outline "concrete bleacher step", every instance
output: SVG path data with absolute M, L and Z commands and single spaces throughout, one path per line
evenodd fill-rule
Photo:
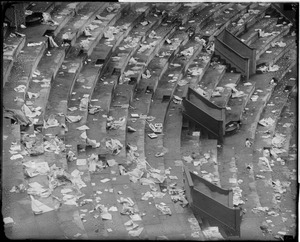
M 136 130 L 135 132 L 129 131 L 127 129 L 127 135 L 126 140 L 128 143 L 136 145 L 138 148 L 136 152 L 139 154 L 140 159 L 146 158 L 145 149 L 145 142 L 146 138 L 145 135 L 145 130 L 147 123 L 146 118 L 148 114 L 151 102 L 152 96 L 153 95 L 148 93 L 143 89 L 136 89 L 134 97 L 130 105 L 133 108 L 129 108 L 127 124 L 127 128 L 131 127 Z M 135 114 L 139 114 L 139 119 L 131 116 Z
M 106 143 L 106 131 L 107 119 L 109 112 L 111 103 L 113 96 L 114 89 L 117 84 L 119 76 L 113 75 L 112 76 L 98 80 L 91 96 L 91 104 L 95 106 L 99 106 L 101 107 L 100 111 L 94 114 L 88 114 L 87 121 L 86 125 L 91 128 L 87 132 L 87 136 L 91 139 L 100 142 L 100 147 L 96 149 L 95 153 L 102 154 L 107 154 Z
M 3 95 L 3 105 L 7 108 L 13 108 L 20 109 L 23 104 L 21 100 L 25 99 L 26 88 L 27 90 L 29 82 L 32 79 L 32 75 L 42 56 L 47 47 L 46 43 L 42 43 L 41 45 L 33 47 L 24 47 L 23 52 L 19 54 L 14 63 L 11 69 L 10 74 L 6 83 L 3 89 L 4 90 Z M 17 92 L 13 89 L 20 87 L 19 86 L 24 84 L 25 88 L 24 92 Z M 13 101 L 17 98 L 21 101 Z
M 290 72 L 287 73 L 280 81 L 274 89 L 274 90 L 260 117 L 260 120 L 265 119 L 271 118 L 275 122 L 271 125 L 263 126 L 258 124 L 257 129 L 257 136 L 259 136 L 262 141 L 264 147 L 269 148 L 272 146 L 272 139 L 275 134 L 275 130 L 279 119 L 280 119 L 282 111 L 286 104 L 289 98 L 289 96 L 295 88 L 296 82 L 294 81 L 290 81 L 290 78 L 295 78 L 296 74 L 296 69 L 297 68 L 293 67 Z M 264 139 L 262 136 L 268 137 Z
M 87 121 L 87 117 L 89 114 L 89 108 L 85 108 L 80 111 L 80 104 L 82 99 L 87 96 L 90 103 L 91 97 L 99 77 L 101 71 L 101 67 L 95 65 L 95 59 L 89 62 L 83 66 L 80 72 L 76 81 L 75 82 L 71 92 L 71 95 L 68 101 L 68 106 L 67 115 L 74 116 L 78 116 L 78 115 L 82 117 L 80 121 L 73 123 L 67 123 L 68 132 L 65 139 L 68 144 L 73 146 L 68 148 L 68 150 L 72 150 L 76 155 L 77 151 L 77 146 L 81 144 L 85 144 L 85 143 L 80 136 L 84 131 L 77 130 L 77 128 L 83 125 L 86 125 Z M 70 110 L 70 108 L 76 107 L 76 110 Z M 100 140 L 96 139 L 97 143 Z
M 259 105 L 259 109 L 260 110 L 256 110 L 257 114 L 255 117 L 255 122 L 252 122 L 252 126 L 249 130 L 249 138 L 254 140 L 256 128 L 259 120 L 260 120 L 260 116 L 274 89 L 274 85 L 268 84 L 269 85 L 267 88 L 262 86 L 261 88 L 260 83 L 256 81 L 256 89 L 260 90 L 265 89 L 265 91 L 258 93 L 257 91 L 257 95 L 260 96 L 256 102 L 248 102 L 247 107 L 249 111 L 246 112 L 253 112 L 254 108 L 255 105 L 257 109 L 257 105 Z M 294 67 L 295 63 L 294 64 L 295 56 L 295 52 L 294 50 L 290 50 L 286 55 L 279 59 L 276 63 L 279 67 L 279 70 L 275 72 L 267 73 L 265 75 L 267 79 L 265 80 L 270 80 L 275 77 L 277 80 L 281 81 L 287 73 L 291 72 L 291 69 Z M 257 76 L 258 77 L 261 75 Z
M 151 5 L 145 5 L 143 8 L 141 7 L 136 10 L 132 10 L 124 17 L 119 19 L 116 23 L 117 28 L 121 28 L 121 30 L 118 30 L 113 40 L 105 38 L 100 39 L 99 44 L 103 46 L 103 48 L 107 48 L 112 50 L 113 54 L 107 66 L 107 71 L 115 73 L 119 73 L 120 75 L 123 73 L 124 69 L 133 53 L 139 46 L 139 43 L 142 38 L 142 35 L 138 33 L 142 28 L 139 29 L 135 28 L 149 13 L 152 7 Z M 130 43 L 135 38 L 136 43 Z
M 257 130 L 255 138 L 253 142 L 253 147 L 256 151 L 253 154 L 253 161 L 254 159 L 253 166 L 254 174 L 263 176 L 262 178 L 256 180 L 256 186 L 257 192 L 260 198 L 260 202 L 263 207 L 267 206 L 271 207 L 276 211 L 284 211 L 287 209 L 295 209 L 290 206 L 287 207 L 283 201 L 284 200 L 289 200 L 284 197 L 286 196 L 290 196 L 289 194 L 285 194 L 279 199 L 276 198 L 278 194 L 276 195 L 273 190 L 272 181 L 280 180 L 280 182 L 285 182 L 287 178 L 290 180 L 288 175 L 286 178 L 285 172 L 289 170 L 284 160 L 281 160 L 274 157 L 265 155 L 264 148 L 269 148 L 272 146 L 270 145 L 266 147 L 266 141 L 270 139 L 265 137 L 269 135 L 261 132 L 265 131 L 264 127 L 257 126 Z M 278 105 L 278 112 L 282 112 L 281 111 L 283 105 L 279 102 L 285 97 L 279 97 L 277 92 L 276 87 L 269 100 L 270 101 L 277 96 L 281 99 L 276 103 L 274 103 Z M 260 118 L 264 118 L 268 117 L 267 113 L 270 111 L 267 105 L 264 110 L 267 116 L 265 116 L 263 112 Z M 276 233 L 284 228 L 276 226 L 272 228 L 272 232 Z M 271 170 L 261 158 L 263 157 L 268 160 L 270 165 Z M 287 83 L 284 79 L 291 75 L 294 76 L 295 74 L 295 68 L 293 74 L 289 73 L 281 81 Z M 270 135 L 273 136 L 275 130 L 271 127 L 269 127 L 270 131 Z M 272 220 L 275 224 L 278 218 L 273 218 Z M 275 128 L 277 125 L 277 121 L 275 121 L 274 126 Z M 278 88 L 283 89 L 285 85 L 284 83 L 283 86 Z M 295 168 L 295 164 L 291 166 Z M 289 193 L 290 189 L 286 192 Z
M 62 3 L 59 2 L 40 2 L 36 3 L 33 3 L 29 4 L 29 6 L 25 9 L 32 11 L 34 13 L 41 13 L 43 12 L 50 13 Z
M 54 40 L 59 46 L 63 44 L 64 40 L 63 35 L 67 34 L 69 36 L 66 40 L 72 47 L 76 41 L 77 38 L 82 34 L 84 30 L 95 18 L 96 14 L 101 14 L 108 5 L 108 3 L 100 3 L 102 4 L 96 3 L 91 2 L 86 4 L 83 7 L 77 11 L 75 16 L 65 25 L 57 35 Z
M 296 90 L 293 91 L 295 92 L 290 93 L 286 104 L 282 111 L 275 130 L 275 134 L 276 132 L 285 134 L 285 140 L 283 144 L 283 149 L 284 149 L 283 153 L 280 153 L 279 156 L 284 159 L 288 159 L 288 164 L 293 164 L 292 161 L 294 161 L 297 157 L 297 155 L 295 151 L 297 149 L 295 143 L 295 137 L 294 139 L 296 133 L 295 131 L 297 127 L 297 123 L 295 121 L 295 116 L 296 110 L 297 110 L 295 106 L 296 100 L 295 95 L 296 97 Z
M 27 42 L 31 43 L 32 42 L 46 41 L 48 39 L 43 35 L 46 33 L 52 33 L 48 35 L 50 35 L 54 37 L 58 34 L 65 25 L 73 18 L 77 11 L 78 11 L 87 3 L 83 2 L 78 2 L 72 3 L 64 2 L 66 3 L 58 4 L 54 9 L 54 10 L 49 13 L 51 16 L 52 20 L 56 22 L 59 25 L 49 24 L 44 24 L 34 25 L 24 29 L 20 29 L 19 32 L 26 35 Z
M 245 44 L 250 45 L 259 38 L 258 30 L 256 29 L 260 29 L 263 31 L 268 27 L 272 27 L 276 25 L 277 23 L 277 18 L 274 18 L 266 17 L 270 15 L 265 15 L 260 21 L 256 23 L 251 27 L 247 31 L 247 32 L 238 36 Z
M 227 103 L 227 107 L 231 108 L 230 109 L 226 109 L 225 113 L 226 117 L 226 124 L 228 124 L 231 122 L 236 122 L 240 120 L 243 114 L 243 111 L 245 107 L 246 106 L 255 90 L 255 84 L 251 83 L 253 84 L 249 86 L 239 85 L 236 87 L 238 91 L 240 91 L 244 92 L 245 95 L 243 97 L 235 98 L 230 97 Z
M 65 115 L 67 114 L 68 102 L 71 95 L 71 91 L 75 81 L 79 74 L 83 64 L 82 59 L 78 58 L 67 59 L 67 58 L 63 61 L 62 65 L 58 71 L 58 74 L 51 84 L 51 88 L 44 115 L 44 120 L 48 120 L 49 116 L 53 114 L 60 124 L 65 124 Z M 63 137 L 65 133 L 61 131 L 65 129 L 62 127 L 52 127 L 45 130 L 45 132 L 53 129 L 55 134 L 59 135 L 61 132 Z M 59 113 L 64 115 L 58 115 Z
M 180 75 L 185 73 L 189 67 L 194 68 L 204 68 L 205 71 L 206 64 L 207 62 L 204 61 L 204 59 L 207 60 L 204 52 L 199 53 L 203 46 L 200 42 L 197 42 L 194 38 L 186 42 L 187 41 L 182 42 L 183 46 L 181 46 L 179 51 L 174 51 L 178 53 L 168 66 L 164 65 L 159 68 L 163 70 L 160 73 L 160 78 L 167 78 L 176 79 L 174 78 L 180 79 Z M 192 21 L 199 23 L 199 21 L 205 21 L 202 15 L 192 17 Z M 156 90 L 158 84 L 157 80 L 148 86 L 154 91 Z M 186 56 L 181 53 L 191 48 L 192 47 L 193 49 L 190 54 Z M 154 63 L 161 63 L 160 60 L 155 61 L 156 57 L 151 61 Z M 168 72 L 162 77 L 161 75 L 164 71 Z M 197 34 L 193 37 L 199 37 L 202 35 Z M 190 24 L 190 19 L 187 24 L 187 28 Z M 199 67 L 199 62 L 198 58 L 201 60 L 200 66 Z M 195 63 L 192 62 L 195 58 Z M 158 53 L 158 57 L 161 57 Z M 168 68 L 166 70 L 163 68 Z M 199 78 L 202 76 L 200 74 Z M 206 9 L 205 7 L 203 11 Z M 172 54 L 175 52 L 171 52 Z M 205 63 L 205 65 L 201 65 Z M 188 81 L 192 82 L 191 80 Z M 177 32 L 180 33 L 180 31 Z
M 271 118 L 274 122 L 273 124 L 267 126 L 257 125 L 255 137 L 254 142 L 254 148 L 258 150 L 255 152 L 253 159 L 259 161 L 254 167 L 255 172 L 260 175 L 264 175 L 264 178 L 257 180 L 257 187 L 258 193 L 261 198 L 261 202 L 262 206 L 266 206 L 268 200 L 272 202 L 276 208 L 280 208 L 280 204 L 274 197 L 272 189 L 266 192 L 262 190 L 264 184 L 271 187 L 271 185 L 268 181 L 275 179 L 276 173 L 269 170 L 269 169 L 264 162 L 260 161 L 259 157 L 266 157 L 269 161 L 271 165 L 270 168 L 273 169 L 277 169 L 278 166 L 282 167 L 282 165 L 276 157 L 271 157 L 264 155 L 264 148 L 269 149 L 273 148 L 272 142 L 282 111 L 289 97 L 290 92 L 292 92 L 295 86 L 295 82 L 292 83 L 291 89 L 285 90 L 288 84 L 291 77 L 295 78 L 297 68 L 293 67 L 291 72 L 289 72 L 283 77 L 275 88 L 270 97 L 263 111 L 260 116 L 260 120 L 265 119 Z M 273 164 L 272 159 L 276 160 L 277 162 Z M 288 134 L 284 137 L 289 140 Z M 262 171 L 267 170 L 267 173 Z M 279 157 L 281 156 L 279 153 Z
M 231 24 L 231 22 L 235 21 L 239 16 L 245 14 L 250 4 L 246 3 L 247 4 L 227 4 L 225 10 L 223 7 L 221 12 L 219 10 L 219 14 L 202 29 L 201 28 L 200 34 L 204 35 L 205 36 L 209 36 L 210 39 L 213 40 L 213 36 L 218 35 L 225 28 Z
M 121 85 L 116 85 L 116 87 L 114 91 L 113 97 L 108 115 L 112 117 L 116 121 L 124 118 L 124 122 L 122 122 L 122 125 L 115 129 L 108 129 L 107 132 L 107 139 L 110 138 L 119 140 L 123 146 L 118 156 L 122 156 L 123 158 L 118 160 L 118 163 L 123 165 L 127 162 L 124 160 L 126 156 L 126 137 L 127 129 L 126 131 L 127 123 L 129 106 L 131 102 L 133 94 L 134 89 L 134 85 L 130 85 L 125 84 Z
M 52 13 L 52 19 L 58 23 L 58 25 L 52 26 L 45 24 L 41 24 L 23 29 L 20 29 L 20 33 L 26 35 L 26 42 L 22 52 L 18 56 L 14 65 L 11 70 L 11 74 L 8 78 L 9 81 L 6 84 L 4 97 L 5 101 L 5 106 L 6 104 L 8 109 L 9 107 L 18 109 L 22 106 L 23 102 L 16 102 L 12 99 L 15 95 L 11 95 L 11 92 L 15 93 L 13 89 L 22 84 L 26 86 L 25 92 L 17 93 L 17 97 L 24 100 L 26 91 L 32 77 L 32 75 L 44 53 L 48 46 L 48 42 L 47 38 L 43 35 L 45 31 L 51 28 L 53 31 L 53 36 L 56 36 L 59 31 L 74 15 L 77 10 L 81 8 L 83 4 L 77 3 L 71 4 L 63 3 L 58 6 Z M 18 83 L 19 80 L 23 80 L 22 83 Z
M 18 36 L 17 34 L 13 33 L 11 33 L 8 37 L 4 39 L 3 48 L 3 59 L 5 59 L 14 60 L 18 55 L 25 45 L 26 40 L 26 36 Z
M 237 85 L 241 79 L 241 74 L 237 73 L 228 73 L 226 72 L 222 78 L 217 86 L 217 88 L 219 87 L 223 87 L 224 89 L 224 91 L 222 92 L 218 92 L 220 93 L 220 97 L 219 95 L 216 96 L 212 95 L 210 99 L 212 103 L 216 104 L 217 106 L 225 108 L 226 107 L 230 97 L 231 97 L 232 91 L 232 89 L 228 87 L 225 86 L 228 84 L 233 84 Z
M 257 59 L 257 63 L 256 61 L 257 66 L 264 64 L 265 65 L 272 65 L 290 49 L 294 48 L 296 44 L 295 39 L 295 37 L 290 35 L 285 35 L 287 36 L 283 36 L 282 39 L 278 42 L 282 42 L 286 44 L 284 47 L 277 46 L 277 45 L 273 47 L 272 46 L 268 48 L 265 52 L 260 55 L 259 59 Z M 275 41 L 271 43 L 276 43 L 276 41 Z
M 252 26 L 258 21 L 264 17 L 266 9 L 268 8 L 270 4 L 252 3 L 251 3 L 246 13 L 234 20 L 232 23 L 227 26 L 227 30 L 233 34 L 237 36 L 239 35 L 247 29 L 248 29 Z
M 91 23 L 93 29 L 90 29 L 91 36 L 86 36 L 82 35 L 78 37 L 77 41 L 74 44 L 74 48 L 78 53 L 82 52 L 87 54 L 89 56 L 92 52 L 95 47 L 103 37 L 105 32 L 107 32 L 110 26 L 112 26 L 122 17 L 124 13 L 130 9 L 130 6 L 125 4 L 118 4 L 119 8 L 112 12 L 107 11 L 107 9 L 103 11 L 99 14 L 100 20 L 96 17 Z M 114 6 L 112 2 L 109 7 L 110 7 Z
M 213 92 L 216 87 L 222 79 L 224 75 L 226 70 L 226 66 L 218 64 L 211 63 L 211 64 L 204 74 L 200 81 L 198 83 L 196 87 L 196 88 L 199 87 L 203 90 L 205 91 L 205 97 L 208 99 L 210 99 Z
M 173 62 L 176 57 L 180 53 L 178 53 L 182 48 L 186 46 L 186 42 L 190 40 L 187 32 L 179 30 L 176 30 L 168 39 L 171 43 L 169 44 L 165 42 L 151 62 L 147 65 L 146 70 L 150 71 L 150 78 L 142 78 L 140 81 L 140 86 L 144 87 L 150 91 L 154 93 L 157 87 L 158 83 L 160 79 L 164 74 L 167 69 L 170 68 L 169 64 Z
M 2 76 L 3 80 L 3 86 L 4 88 L 6 81 L 7 83 L 8 77 L 10 74 L 11 70 L 13 66 L 13 60 L 7 59 L 3 59 L 3 78 Z
M 145 66 L 147 66 L 163 44 L 166 39 L 175 31 L 176 26 L 178 26 L 178 23 L 171 23 L 172 17 L 168 17 L 170 18 L 164 20 L 164 22 L 159 25 L 153 30 L 159 38 L 155 39 L 155 40 L 149 36 L 144 40 L 141 46 L 132 56 L 136 61 L 138 61 L 137 65 L 133 66 L 129 65 L 125 68 L 124 75 L 120 81 L 121 83 L 125 83 L 125 78 L 127 80 L 134 77 L 138 84 L 141 76 L 145 69 Z M 178 4 L 174 6 L 170 11 L 178 10 L 182 6 Z M 149 46 L 149 48 L 145 49 L 146 46 Z
M 177 163 L 181 161 L 181 135 L 182 119 L 181 108 L 178 104 L 170 103 L 165 119 L 164 126 L 163 147 L 165 147 L 167 151 L 163 156 L 164 164 L 166 168 L 170 169 L 170 173 L 166 180 L 166 184 L 171 184 L 175 181 L 177 186 L 182 188 L 184 187 L 183 178 L 183 169 L 182 164 Z M 179 238 L 175 235 L 182 233 L 186 234 L 185 235 L 186 239 L 192 238 L 194 232 L 197 231 L 197 237 L 193 237 L 199 239 L 204 238 L 204 236 L 199 225 L 199 221 L 197 221 L 195 216 L 192 212 L 190 207 L 182 207 L 177 203 L 170 202 L 170 206 L 173 207 L 174 206 L 176 212 L 175 216 L 179 218 L 183 215 L 190 215 L 188 216 L 183 216 L 180 220 L 181 228 L 178 227 L 176 233 L 174 231 L 174 238 Z M 198 223 L 195 223 L 194 227 L 190 226 L 187 228 L 183 228 L 183 223 L 188 224 L 192 217 Z M 171 179 L 173 175 L 178 178 L 175 180 Z
M 65 56 L 65 51 L 62 49 L 56 49 L 53 51 L 49 51 L 50 55 L 44 55 L 41 59 L 36 69 L 38 70 L 40 75 L 34 76 L 29 84 L 27 91 L 27 94 L 24 101 L 32 101 L 32 106 L 36 107 L 40 107 L 41 114 L 38 118 L 38 120 L 35 125 L 42 126 L 43 124 L 45 110 L 47 103 L 51 87 L 51 83 L 56 77 L 59 69 L 64 60 Z M 37 92 L 38 96 L 37 97 L 29 98 L 29 92 L 36 94 Z
M 247 105 L 250 98 L 254 92 L 255 88 L 258 89 L 260 88 L 256 85 L 259 84 L 255 81 L 254 83 L 252 80 L 256 80 L 261 75 L 255 75 L 249 80 L 252 85 L 240 85 L 236 86 L 237 90 L 243 91 L 246 95 L 240 98 L 230 98 L 228 102 L 228 106 L 231 110 L 226 110 L 226 124 L 229 124 L 231 122 L 236 122 L 240 120 L 242 118 L 245 106 Z M 274 77 L 278 79 L 279 80 L 287 73 L 289 69 L 293 67 L 293 55 L 289 58 L 287 54 L 286 55 L 280 58 L 276 63 L 276 65 L 278 65 L 280 69 L 276 72 L 270 72 L 266 74 L 270 81 L 273 77 Z M 256 127 L 257 122 L 253 123 L 252 136 L 251 134 L 251 138 L 255 131 Z M 265 96 L 264 103 L 270 97 L 270 93 L 269 93 Z M 261 112 L 265 104 L 261 106 L 260 107 Z M 288 64 L 282 64 L 287 61 Z
M 256 60 L 258 60 L 261 55 L 270 47 L 272 43 L 278 41 L 290 31 L 290 27 L 286 24 L 284 25 L 279 25 L 268 27 L 264 30 L 264 32 L 269 33 L 274 33 L 273 35 L 266 37 L 263 38 L 261 37 L 252 43 L 250 46 L 251 47 L 256 49 Z M 275 33 L 276 31 L 276 35 Z
M 220 176 L 218 168 L 217 151 L 217 149 L 218 141 L 214 139 L 200 139 L 200 155 L 199 159 L 204 158 L 208 161 L 205 163 L 200 164 L 200 173 L 199 175 L 205 179 L 218 186 L 221 187 L 220 182 Z

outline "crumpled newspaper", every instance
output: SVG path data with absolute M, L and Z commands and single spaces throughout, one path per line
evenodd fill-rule
M 44 151 L 50 152 L 54 152 L 54 153 L 58 154 L 65 150 L 65 146 L 64 142 L 57 137 L 50 137 L 48 140 L 44 141 Z
M 192 56 L 194 52 L 194 48 L 192 47 L 190 47 L 180 52 L 181 55 L 188 57 Z
M 48 118 L 48 119 L 46 122 L 44 119 L 44 128 L 46 129 L 51 127 L 55 127 L 59 126 L 59 123 L 57 119 L 55 119 L 55 115 L 53 114 L 51 114 Z
M 282 41 L 277 41 L 279 42 L 272 42 L 271 45 L 273 47 L 277 47 L 275 46 L 281 47 L 285 47 L 286 45 L 287 44 Z
M 119 140 L 115 139 L 111 139 L 107 141 L 106 142 L 106 146 L 110 151 L 111 149 L 112 154 L 116 155 L 120 153 L 120 152 L 123 147 L 123 146 Z
M 18 124 L 25 126 L 31 124 L 31 120 L 27 117 L 26 116 L 21 110 L 13 109 L 4 109 L 3 116 L 4 118 L 8 118 L 12 120 Z
M 283 146 L 286 139 L 280 134 L 276 133 L 272 140 L 272 145 L 277 148 L 281 148 Z
M 171 210 L 165 203 L 161 202 L 160 204 L 155 204 L 156 208 L 162 212 L 162 213 L 166 215 L 170 215 L 171 217 L 172 213 Z
M 275 119 L 274 121 L 270 116 L 269 118 L 265 118 L 260 120 L 258 123 L 261 125 L 266 127 L 267 126 L 271 126 L 275 123 Z
M 50 169 L 47 162 L 38 162 L 28 161 L 22 164 L 25 166 L 25 171 L 26 173 L 29 177 L 33 177 L 39 175 L 44 175 L 51 171 L 50 170 Z

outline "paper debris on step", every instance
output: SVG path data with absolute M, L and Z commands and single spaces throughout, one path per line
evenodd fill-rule
M 154 133 L 150 133 L 150 134 L 147 135 L 152 139 L 159 137 Z
M 46 129 L 51 127 L 55 127 L 59 126 L 59 123 L 57 119 L 55 119 L 55 115 L 53 114 L 51 114 L 48 118 L 48 119 L 46 122 L 44 119 L 44 128 Z
M 47 162 L 38 162 L 28 161 L 22 164 L 26 167 L 25 170 L 26 174 L 30 176 L 28 177 L 33 177 L 39 175 L 46 175 L 49 171 L 50 173 L 50 169 Z
M 140 215 L 136 213 L 137 214 L 130 215 L 131 220 L 134 221 L 142 221 L 142 219 Z
M 107 163 L 110 167 L 118 164 L 114 159 L 111 159 L 107 160 Z
M 10 157 L 12 158 L 9 159 L 14 160 L 19 159 L 23 159 L 23 156 L 20 154 L 16 154 Z
M 190 156 L 183 156 L 183 160 L 187 162 L 187 163 L 191 163 L 193 160 L 194 159 Z
M 258 100 L 259 96 L 254 94 L 253 94 L 250 99 L 254 102 L 256 102 Z
M 147 200 L 152 197 L 153 197 L 152 193 L 149 191 L 148 191 L 142 196 L 141 200 Z
M 116 206 L 112 206 L 107 210 L 113 212 L 119 211 L 118 210 Z
M 281 148 L 283 146 L 286 139 L 281 135 L 279 134 L 277 132 L 272 140 L 272 145 L 277 148 Z
M 292 126 L 292 123 L 286 123 L 282 126 L 285 128 L 289 128 L 288 127 Z
M 156 208 L 162 212 L 163 214 L 168 215 L 172 215 L 171 209 L 167 206 L 162 203 L 158 204 L 155 204 Z
M 281 47 L 285 47 L 286 45 L 287 44 L 281 41 L 277 42 L 272 42 L 271 45 L 273 47 L 277 47 L 275 46 Z
M 177 85 L 182 86 L 184 86 L 188 84 L 189 82 L 186 80 L 182 79 L 178 81 L 177 84 Z
M 242 91 L 237 91 L 232 93 L 232 98 L 237 98 L 245 96 L 245 93 Z
M 220 232 L 219 233 L 219 228 L 217 227 L 209 227 L 208 229 L 202 230 L 202 232 L 204 235 L 206 239 L 211 240 L 224 240 L 224 239 Z
M 82 116 L 78 115 L 76 116 L 65 116 L 67 121 L 70 123 L 74 123 L 79 122 L 82 118 Z
M 40 214 L 45 213 L 51 211 L 55 210 L 54 209 L 50 207 L 36 199 L 31 195 L 30 194 L 31 200 L 31 207 L 34 214 Z
M 10 217 L 7 217 L 3 218 L 4 225 L 5 224 L 15 223 L 14 222 L 14 220 Z
M 41 107 L 30 107 L 30 108 L 25 104 L 23 104 L 22 108 L 23 114 L 24 112 L 26 116 L 30 118 L 33 118 L 40 115 L 41 113 Z
M 105 183 L 111 180 L 107 178 L 100 180 L 102 183 Z
M 194 51 L 194 48 L 192 47 L 190 47 L 180 52 L 181 55 L 186 56 L 188 57 L 193 55 Z
M 132 230 L 128 232 L 129 234 L 130 235 L 134 237 L 138 237 L 140 235 L 144 228 L 142 227 L 140 228 L 139 228 L 136 230 Z
M 27 92 L 27 94 L 29 98 L 29 99 L 36 98 L 37 98 L 41 95 L 38 93 Z
M 76 165 L 81 166 L 86 165 L 87 164 L 87 160 L 85 159 L 77 159 Z
M 120 153 L 120 152 L 123 147 L 123 146 L 119 140 L 115 139 L 111 139 L 107 141 L 106 142 L 106 149 L 107 147 L 110 151 L 111 149 L 112 154 L 116 155 Z
M 85 125 L 82 125 L 82 126 L 75 128 L 78 130 L 82 130 L 80 131 L 85 130 L 89 129 L 89 127 Z
M 261 125 L 266 127 L 267 126 L 272 126 L 275 122 L 270 116 L 269 118 L 265 118 L 260 120 L 259 123 Z

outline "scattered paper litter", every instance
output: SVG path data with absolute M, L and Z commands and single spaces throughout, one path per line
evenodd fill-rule
M 23 159 L 23 156 L 21 154 L 17 154 L 10 157 L 12 158 L 9 159 L 14 160 L 19 159 Z
M 6 217 L 2 219 L 4 220 L 3 221 L 5 224 L 14 223 L 14 220 L 10 217 Z
M 50 170 L 50 169 L 47 162 L 38 162 L 28 161 L 22 164 L 27 168 L 25 168 L 26 174 L 32 177 L 39 175 L 44 175 L 51 171 Z
M 89 127 L 85 125 L 82 125 L 82 126 L 75 128 L 77 129 L 83 131 L 81 130 L 85 130 L 89 129 Z
M 118 164 L 114 159 L 111 159 L 107 160 L 107 163 L 110 167 Z
M 87 160 L 85 159 L 77 159 L 76 165 L 77 163 L 78 166 L 82 166 L 87 164 Z
M 118 210 L 116 206 L 112 206 L 107 210 L 110 211 L 114 212 L 118 211 Z
M 260 120 L 259 123 L 260 125 L 265 126 L 272 126 L 275 122 L 272 118 L 268 117 L 270 118 L 265 118 Z
M 107 178 L 100 180 L 102 183 L 105 183 L 111 180 Z
M 50 207 L 36 199 L 31 195 L 30 194 L 31 200 L 31 207 L 35 215 L 36 214 L 40 214 L 45 213 L 51 211 L 55 210 L 54 209 Z
M 169 207 L 165 205 L 163 204 L 165 203 L 161 203 L 159 204 L 155 204 L 156 208 L 160 210 L 163 214 L 168 215 L 172 215 L 172 213 Z
M 283 145 L 285 141 L 285 138 L 281 135 L 276 133 L 272 140 L 272 145 L 277 148 L 281 148 Z
M 142 219 L 139 214 L 132 214 L 134 215 L 130 215 L 130 217 L 132 220 L 133 221 L 142 221 Z
M 136 237 L 138 237 L 140 235 L 144 228 L 142 227 L 140 228 L 139 228 L 136 230 L 132 230 L 128 232 L 131 236 Z
M 82 116 L 78 115 L 76 116 L 66 116 L 66 120 L 70 123 L 74 123 L 79 122 L 82 118 Z
M 48 119 L 46 122 L 44 119 L 44 128 L 46 129 L 51 127 L 55 127 L 59 126 L 59 123 L 57 119 L 55 119 L 55 115 L 53 114 L 51 114 L 48 118 Z

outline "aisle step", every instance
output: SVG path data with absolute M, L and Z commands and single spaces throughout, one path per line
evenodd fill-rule
M 205 97 L 208 99 L 210 99 L 214 90 L 219 83 L 222 79 L 224 75 L 226 70 L 226 66 L 215 63 L 211 63 L 209 67 L 205 72 L 203 76 L 199 82 L 198 81 L 198 86 L 196 86 L 196 90 L 198 87 L 205 91 Z
M 259 35 L 257 29 L 261 29 L 263 31 L 268 27 L 274 27 L 277 23 L 277 18 L 267 18 L 265 15 L 264 18 L 263 18 L 249 29 L 248 29 L 246 33 L 239 36 L 238 36 L 245 44 L 250 45 L 259 38 Z
M 88 25 L 94 20 L 96 15 L 101 13 L 108 5 L 108 3 L 86 3 L 82 8 L 77 11 L 75 16 L 66 24 L 56 36 L 54 39 L 56 43 L 60 46 L 64 44 L 65 40 L 67 42 L 72 46 L 73 46 L 79 36 L 83 34 L 83 32 Z M 67 39 L 63 38 L 65 34 L 69 37 Z
M 251 3 L 248 10 L 247 11 L 244 15 L 240 17 L 230 24 L 227 28 L 228 31 L 237 36 L 241 34 L 243 32 L 252 27 L 255 23 L 259 21 L 263 18 L 265 14 L 265 10 L 271 5 L 270 4 L 260 3 Z
M 225 86 L 228 84 L 233 84 L 237 85 L 240 82 L 241 78 L 241 74 L 235 73 L 228 73 L 226 72 L 220 81 L 217 87 L 215 88 L 217 88 L 221 87 L 225 89 L 224 90 L 219 92 L 220 94 L 220 96 L 216 96 L 212 95 L 210 99 L 212 103 L 216 104 L 217 106 L 225 108 L 232 94 L 232 89 L 228 87 Z M 218 93 L 217 89 L 214 90 Z
M 295 37 L 290 35 L 285 35 L 287 36 L 283 36 L 281 40 L 278 42 L 282 42 L 287 45 L 281 47 L 277 45 L 276 44 L 273 48 L 272 46 L 263 53 L 260 55 L 259 59 L 257 59 L 256 65 L 259 66 L 264 64 L 265 65 L 274 65 L 279 58 L 280 58 L 287 52 L 291 49 L 295 48 L 296 44 L 295 39 Z M 275 45 L 276 41 L 275 41 L 271 43 L 274 43 Z
M 249 46 L 256 49 L 256 59 L 258 60 L 261 55 L 271 46 L 272 42 L 274 42 L 278 41 L 284 36 L 289 33 L 290 29 L 291 28 L 287 25 L 275 25 L 277 26 L 272 26 L 268 27 L 265 29 L 264 30 L 265 33 L 274 33 L 270 36 L 264 37 L 260 37 Z

